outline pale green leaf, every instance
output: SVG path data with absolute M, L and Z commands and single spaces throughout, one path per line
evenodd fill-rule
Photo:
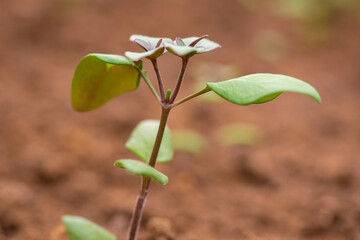
M 203 39 L 207 38 L 208 36 L 209 35 L 204 35 L 200 37 L 198 37 L 194 40 L 192 41 L 188 44 L 186 45 L 191 46 L 192 46 L 192 47 L 196 45 L 197 43 Z
M 146 120 L 139 123 L 131 134 L 126 144 L 126 148 L 131 151 L 139 157 L 147 162 L 149 161 L 153 148 L 155 141 L 159 125 L 159 121 L 155 120 Z M 166 126 L 164 134 L 157 158 L 157 162 L 168 162 L 172 160 L 173 155 L 173 151 L 171 135 L 170 131 Z
M 150 177 L 157 181 L 158 182 L 163 185 L 166 185 L 168 182 L 168 177 L 154 168 L 143 162 L 138 161 L 129 159 L 122 159 L 117 161 L 116 161 L 114 165 L 118 167 L 126 169 L 129 173 L 139 176 L 145 176 Z
M 162 39 L 162 42 L 160 46 L 164 46 L 164 44 L 169 43 L 169 44 L 173 42 L 172 41 L 170 38 L 152 37 L 134 34 L 130 36 L 130 41 L 132 41 L 136 43 L 141 46 L 144 50 L 148 51 L 152 50 L 156 48 L 158 43 L 159 43 L 159 40 Z
M 128 52 L 130 51 L 125 52 L 125 56 L 129 59 L 133 61 L 138 61 L 142 59 L 143 58 L 153 59 L 158 57 L 162 55 L 164 53 L 165 49 L 164 47 L 159 47 L 161 48 L 156 48 L 152 50 L 146 51 L 148 52 L 140 52 L 142 53 L 134 52 Z
M 186 46 L 186 45 L 182 39 L 178 37 L 175 39 L 176 45 L 181 46 Z
M 243 105 L 255 104 L 267 102 L 272 100 L 284 92 L 291 92 L 303 94 L 309 96 L 319 103 L 321 102 L 321 98 L 317 91 L 312 86 L 305 82 L 295 78 L 283 75 L 275 74 L 265 74 L 261 73 L 259 74 L 253 74 L 221 82 L 213 83 L 207 83 L 208 87 L 220 96 L 229 101 L 236 104 Z
M 196 54 L 197 53 L 202 53 L 210 51 L 215 49 L 221 47 L 219 44 L 203 37 L 187 37 L 189 38 L 184 38 L 182 39 L 187 46 L 188 46 L 198 40 L 195 45 L 193 45 L 197 50 Z
M 113 98 L 124 93 L 131 91 L 136 90 L 139 84 L 140 75 L 136 68 L 141 68 L 141 61 L 138 66 L 124 56 L 101 54 L 89 54 L 81 60 L 75 71 L 72 82 L 72 90 L 71 95 L 73 108 L 79 111 L 89 111 L 97 108 L 104 104 Z
M 197 53 L 197 49 L 195 47 L 183 46 L 172 45 L 168 44 L 170 45 L 166 45 L 166 49 L 173 54 L 180 57 L 190 57 Z
M 106 63 L 117 65 L 127 65 L 131 66 L 134 64 L 131 60 L 130 62 L 126 57 L 120 55 L 108 54 L 100 54 L 92 53 L 94 54 L 89 54 L 84 58 L 91 56 L 96 58 Z
M 116 240 L 116 239 L 115 235 L 114 235 L 98 225 L 84 218 L 76 216 L 65 216 L 61 219 L 63 219 L 64 226 L 65 224 L 67 234 L 70 240 Z

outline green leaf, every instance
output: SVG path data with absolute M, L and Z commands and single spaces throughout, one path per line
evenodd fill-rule
M 199 154 L 203 152 L 207 145 L 207 141 L 206 138 L 199 133 L 194 131 L 188 130 L 177 130 L 173 132 L 172 136 L 173 134 L 174 149 L 177 150 L 183 151 L 195 154 Z
M 168 44 L 167 46 L 166 44 L 166 49 L 171 53 L 177 56 L 182 57 L 190 57 L 197 53 L 197 49 L 194 47 L 184 46 L 180 46 L 172 45 Z
M 106 54 L 88 54 L 88 55 L 83 58 L 85 58 L 91 56 L 97 58 L 97 59 L 102 61 L 106 63 L 117 65 L 127 65 L 131 66 L 135 64 L 131 61 L 130 61 L 125 57 L 120 55 Z
M 229 79 L 243 74 L 240 70 L 238 66 L 232 65 L 228 65 L 212 62 L 196 62 L 195 66 L 190 69 L 190 73 L 192 77 L 195 81 L 193 81 L 193 85 L 192 87 L 194 91 L 198 91 L 198 89 L 202 89 L 207 82 L 218 82 L 224 79 Z M 216 103 L 221 101 L 221 99 L 218 95 L 213 92 L 209 92 L 198 97 L 199 100 Z
M 64 224 L 66 228 L 67 234 L 70 239 L 71 240 L 116 240 L 116 239 L 115 235 L 114 235 L 98 225 L 84 218 L 76 216 L 65 216 L 62 218 Z
M 104 104 L 113 98 L 124 93 L 131 91 L 136 90 L 139 84 L 140 75 L 136 68 L 141 68 L 142 64 L 141 61 L 137 67 L 135 63 L 123 56 L 103 54 L 89 54 L 81 60 L 75 71 L 72 82 L 72 102 L 73 108 L 79 111 L 89 111 L 97 108 Z
M 276 74 L 265 74 L 261 73 L 257 74 L 248 75 L 234 79 L 216 83 L 207 83 L 208 87 L 220 96 L 233 103 L 240 105 L 244 105 L 264 103 L 272 100 L 284 92 L 289 92 L 300 93 L 309 96 L 319 103 L 321 102 L 321 98 L 317 91 L 312 86 L 307 83 L 292 77 Z
M 150 177 L 157 181 L 158 182 L 163 185 L 166 185 L 168 182 L 168 177 L 154 168 L 145 163 L 139 161 L 128 159 L 122 159 L 117 161 L 116 161 L 114 165 L 118 167 L 126 169 L 129 173 L 139 176 L 145 176 Z
M 159 125 L 159 120 L 146 120 L 139 123 L 131 134 L 126 144 L 126 148 L 132 152 L 140 158 L 148 162 L 150 158 L 155 141 Z M 157 158 L 157 162 L 168 162 L 172 160 L 173 154 L 173 150 L 172 143 L 171 134 L 170 130 L 166 127 L 164 133 L 164 134 Z
M 152 50 L 156 48 L 158 44 L 160 39 L 162 39 L 162 43 L 159 45 L 162 46 L 166 43 L 172 43 L 172 41 L 170 38 L 152 37 L 140 35 L 135 34 L 130 36 L 130 41 L 137 43 L 140 46 L 145 50 L 148 51 Z
M 140 52 L 142 53 L 134 52 L 128 52 L 130 51 L 125 52 L 125 56 L 129 59 L 133 61 L 138 61 L 145 57 L 149 59 L 153 59 L 157 58 L 163 54 L 165 50 L 165 48 L 164 47 L 160 47 L 152 50 L 150 50 L 146 52 Z
M 187 46 L 191 46 L 196 48 L 198 54 L 201 53 L 207 52 L 215 49 L 221 47 L 219 44 L 208 39 L 204 38 L 208 36 L 204 36 L 200 37 L 192 37 L 184 38 L 182 39 Z
M 176 44 L 179 46 L 186 46 L 184 42 L 181 38 L 177 37 L 175 40 Z

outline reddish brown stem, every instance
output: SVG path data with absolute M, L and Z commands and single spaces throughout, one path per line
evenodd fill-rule
M 151 178 L 147 177 L 143 177 L 142 182 L 141 188 L 138 196 L 136 206 L 132 216 L 128 233 L 128 240 L 136 240 L 139 228 L 141 221 L 143 209 L 148 191 L 150 186 Z M 162 107 L 162 112 L 159 127 L 154 145 L 150 159 L 148 164 L 152 167 L 155 167 L 156 161 L 159 151 L 164 133 L 169 113 L 171 108 L 167 106 Z

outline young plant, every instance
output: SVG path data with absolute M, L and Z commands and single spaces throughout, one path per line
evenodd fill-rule
M 136 204 L 130 223 L 127 239 L 132 240 L 136 239 L 141 220 L 144 204 L 149 190 L 151 178 L 163 185 L 167 184 L 168 177 L 154 168 L 157 163 L 171 162 L 173 155 L 172 143 L 170 130 L 166 125 L 169 115 L 172 109 L 190 100 L 208 92 L 212 91 L 221 97 L 233 103 L 240 105 L 245 105 L 265 103 L 274 99 L 284 92 L 294 92 L 310 96 L 316 101 L 320 103 L 321 99 L 319 94 L 312 86 L 298 79 L 284 75 L 263 73 L 248 75 L 220 82 L 209 82 L 200 90 L 180 100 L 176 99 L 182 84 L 185 71 L 190 58 L 197 54 L 204 53 L 220 47 L 220 45 L 207 39 L 207 36 L 183 38 L 176 38 L 174 41 L 168 38 L 157 38 L 138 35 L 131 35 L 130 40 L 136 43 L 145 51 L 140 53 L 134 52 L 125 52 L 125 56 L 104 54 L 89 54 L 81 60 L 75 71 L 72 83 L 72 106 L 79 111 L 90 111 L 96 109 L 118 95 L 138 89 L 141 77 L 149 88 L 162 110 L 160 121 L 148 120 L 140 122 L 132 133 L 125 147 L 132 152 L 142 161 L 130 159 L 122 159 L 115 162 L 115 166 L 125 169 L 130 173 L 141 177 L 141 185 Z M 65 216 L 63 220 L 66 227 L 67 233 L 71 240 L 112 240 L 116 237 L 97 225 L 83 218 L 72 216 Z M 182 64 L 178 79 L 174 89 L 165 91 L 162 78 L 158 68 L 157 59 L 167 52 L 181 58 Z M 142 67 L 142 61 L 145 58 L 151 61 L 157 77 L 158 90 L 157 92 Z

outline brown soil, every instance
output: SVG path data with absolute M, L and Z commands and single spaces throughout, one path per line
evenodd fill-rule
M 288 74 L 305 80 L 315 86 L 322 95 L 323 102 L 320 106 L 309 98 L 294 94 L 285 94 L 273 102 L 261 105 L 242 107 L 225 102 L 214 104 L 195 101 L 175 109 L 170 117 L 169 126 L 174 129 L 187 128 L 196 130 L 204 134 L 210 142 L 207 152 L 197 156 L 181 152 L 177 152 L 172 163 L 158 166 L 171 180 L 165 187 L 152 183 L 145 210 L 143 224 L 139 239 L 212 240 L 299 239 L 353 240 L 360 239 L 360 170 L 359 166 L 360 120 L 359 102 L 360 80 L 360 20 L 353 14 L 343 14 L 335 17 L 331 23 L 327 42 L 321 44 L 307 43 L 295 33 L 299 25 L 273 14 L 269 7 L 263 6 L 258 10 L 245 10 L 234 0 L 182 0 L 122 1 L 19 0 L 0 2 L 0 239 L 16 240 L 33 239 L 61 239 L 61 216 L 65 214 L 80 215 L 95 221 L 121 237 L 125 234 L 139 186 L 139 180 L 112 166 L 114 160 L 133 157 L 123 146 L 134 126 L 143 119 L 159 119 L 160 110 L 143 83 L 138 91 L 124 95 L 93 112 L 79 113 L 72 110 L 70 104 L 70 86 L 73 71 L 80 58 L 90 52 L 117 53 L 139 49 L 127 40 L 132 33 L 171 37 L 209 34 L 212 39 L 222 44 L 222 48 L 210 53 L 194 57 L 192 62 L 203 61 L 235 64 L 243 73 L 268 72 Z M 222 125 L 234 122 L 244 122 L 258 125 L 265 136 L 258 147 L 223 147 L 215 140 L 214 131 Z M 257 55 L 253 48 L 256 37 L 265 30 L 278 31 L 286 40 L 286 54 L 274 61 L 267 61 Z M 179 68 L 178 62 L 168 54 L 159 62 L 168 86 L 172 87 Z M 194 80 L 188 73 L 185 85 Z M 189 93 L 189 86 L 183 89 Z

